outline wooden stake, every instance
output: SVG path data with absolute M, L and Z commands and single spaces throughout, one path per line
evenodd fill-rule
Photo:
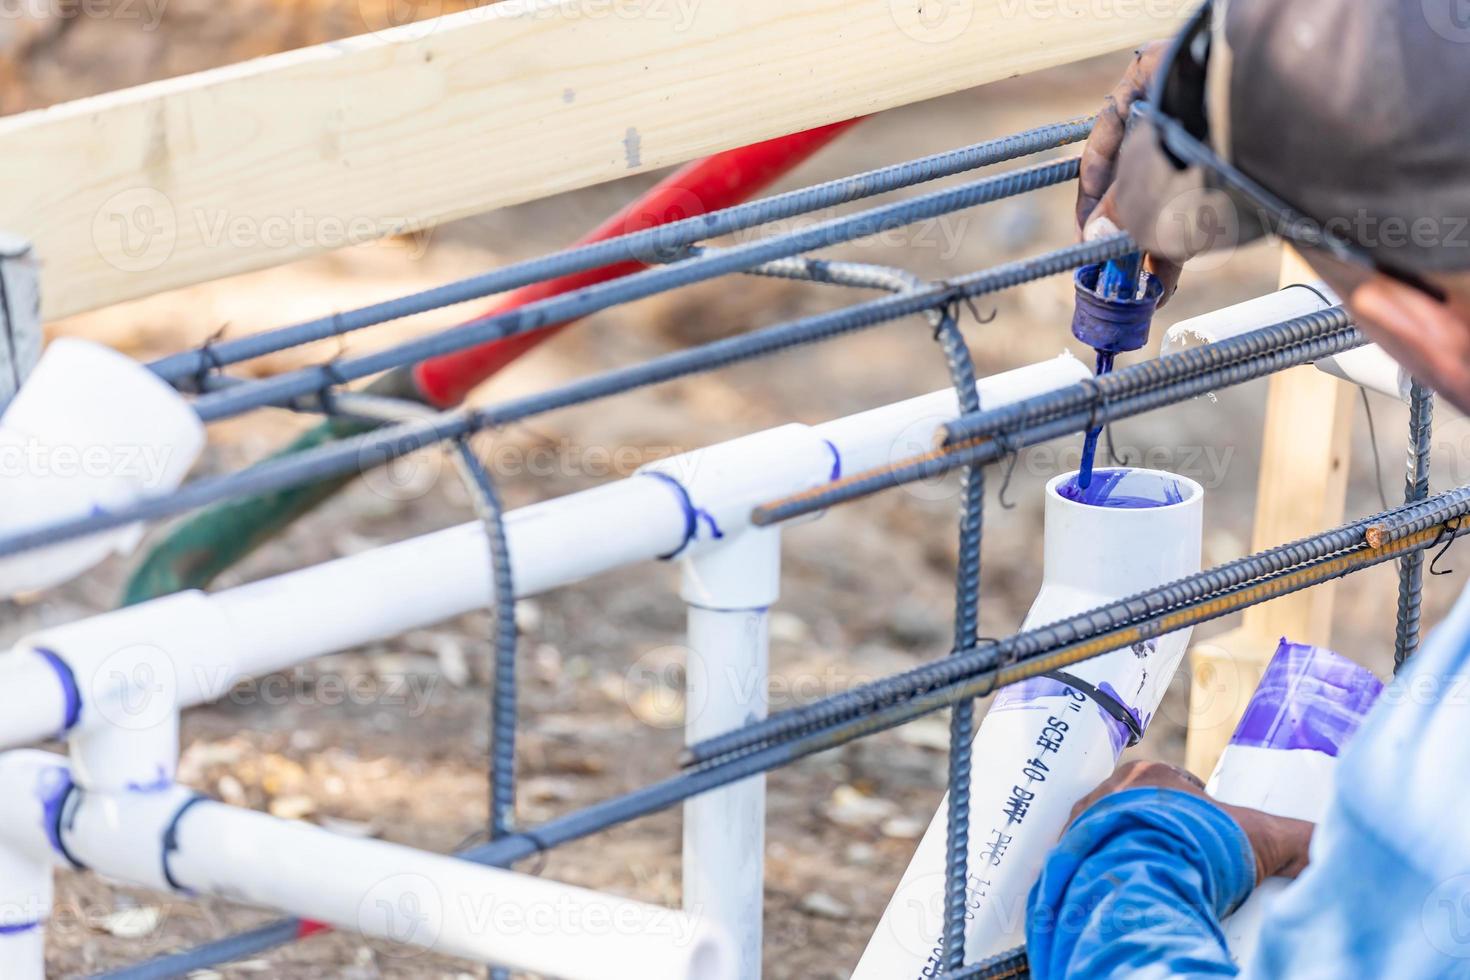
M 1307 364 L 1270 376 L 1252 544 L 1254 552 L 1338 525 L 1343 520 L 1354 400 L 1351 386 Z M 1195 645 L 1190 656 L 1192 677 L 1186 751 L 1186 768 L 1207 780 L 1281 638 L 1329 646 L 1336 582 L 1330 582 L 1246 609 L 1241 627 L 1220 637 Z M 1295 251 L 1283 248 L 1281 286 L 1319 279 Z

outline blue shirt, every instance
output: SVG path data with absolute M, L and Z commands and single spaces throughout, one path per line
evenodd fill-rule
M 1381 697 L 1339 760 L 1335 796 L 1313 838 L 1308 869 L 1274 903 L 1245 976 L 1267 978 L 1470 977 L 1470 592 L 1467 588 L 1442 624 Z M 1135 789 L 1105 797 L 1077 819 L 1049 858 L 1029 898 L 1026 934 L 1032 974 L 1041 980 L 1064 977 L 1119 978 L 1234 976 L 1241 971 L 1231 960 L 1218 924 L 1253 888 L 1254 862 L 1247 837 L 1223 810 L 1196 796 L 1172 790 Z

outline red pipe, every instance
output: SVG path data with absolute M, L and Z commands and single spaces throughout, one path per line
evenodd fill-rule
M 577 245 L 607 239 L 741 203 L 768 186 L 860 120 L 853 119 L 722 152 L 691 163 L 662 180 L 639 199 L 619 211 L 578 241 Z M 424 361 L 412 370 L 417 390 L 427 403 L 443 409 L 458 404 L 474 387 L 569 324 L 561 323 Z M 481 317 L 486 318 L 538 300 L 634 273 L 648 267 L 643 262 L 627 261 L 526 286 L 510 293 Z

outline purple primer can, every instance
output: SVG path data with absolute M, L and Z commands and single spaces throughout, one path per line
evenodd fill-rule
M 1327 649 L 1288 641 L 1283 637 L 1231 739 L 1231 744 L 1272 749 L 1309 749 L 1335 757 L 1357 729 L 1383 689 L 1382 683 L 1368 670 Z

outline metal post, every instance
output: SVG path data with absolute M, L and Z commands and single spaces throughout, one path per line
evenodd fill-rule
M 779 531 L 749 529 L 715 548 L 698 552 L 685 561 L 681 595 L 689 605 L 686 674 L 686 744 L 693 744 L 767 716 L 768 608 L 779 593 Z M 758 775 L 687 800 L 683 810 L 683 907 L 689 915 L 721 924 L 735 944 L 739 978 L 753 980 L 761 973 L 764 849 L 765 776 Z

